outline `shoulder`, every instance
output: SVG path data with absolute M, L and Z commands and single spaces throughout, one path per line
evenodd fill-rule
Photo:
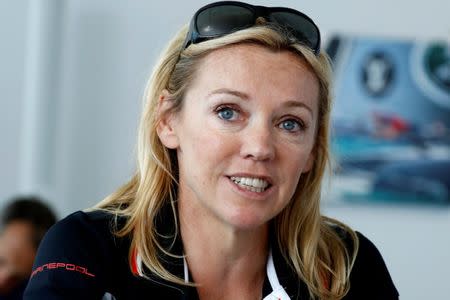
M 112 214 L 102 211 L 94 211 L 88 212 L 78 211 L 69 215 L 52 226 L 45 235 L 39 247 L 36 261 L 48 257 L 62 255 L 66 256 L 69 255 L 87 255 L 89 250 L 91 256 L 98 252 L 108 249 L 110 253 L 116 240 L 114 233 L 115 223 L 115 218 Z
M 78 211 L 69 215 L 51 227 L 45 236 L 41 245 L 42 246 L 48 245 L 50 243 L 63 241 L 66 243 L 70 244 L 78 242 L 87 242 L 92 239 L 93 242 L 97 245 L 102 242 L 111 242 L 114 238 L 115 219 L 112 214 L 102 211 L 94 211 L 88 212 Z
M 373 242 L 371 241 L 365 236 L 361 233 L 356 231 L 356 232 L 358 239 L 359 245 L 356 259 L 355 266 L 357 261 L 359 264 L 363 264 L 366 262 L 378 262 L 383 261 L 384 264 L 384 262 L 380 252 L 379 251 Z
M 70 214 L 55 224 L 51 229 L 58 228 L 67 228 L 84 226 L 88 226 L 92 228 L 91 226 L 95 226 L 96 229 L 104 229 L 111 224 L 114 220 L 114 215 L 108 212 L 100 210 L 93 210 L 91 211 L 77 211 Z
M 41 257 L 40 255 L 47 256 L 52 253 L 56 254 L 61 253 L 73 253 L 82 252 L 79 254 L 84 254 L 89 249 L 91 255 L 104 251 L 111 253 L 113 249 L 119 246 L 119 239 L 116 238 L 114 231 L 123 224 L 123 218 L 117 218 L 112 214 L 104 211 L 96 210 L 87 212 L 81 211 L 74 212 L 55 224 L 49 229 L 39 247 L 37 259 Z
M 356 257 L 350 276 L 350 290 L 345 299 L 360 299 L 361 297 L 365 299 L 398 299 L 398 293 L 392 280 L 383 258 L 380 252 L 374 244 L 360 232 L 356 232 L 358 239 L 358 249 Z M 346 240 L 348 245 L 348 237 Z
M 371 241 L 360 232 L 356 232 L 358 239 L 359 244 L 356 259 L 351 273 L 357 272 L 364 273 L 373 273 L 371 267 L 375 267 L 375 270 L 380 271 L 385 270 L 387 273 L 387 269 L 382 256 L 380 252 L 372 241 Z
M 129 244 L 126 239 L 119 239 L 114 236 L 115 219 L 114 215 L 101 211 L 83 212 L 79 211 L 69 215 L 51 227 L 40 244 L 35 260 L 31 277 L 26 292 L 26 299 L 52 299 L 53 292 L 73 290 L 74 294 L 81 297 L 89 293 L 93 295 L 101 295 L 114 281 L 113 275 L 118 267 L 124 274 L 127 270 L 126 258 L 128 252 Z M 73 289 L 76 285 L 80 289 Z
M 350 290 L 343 300 L 357 300 L 361 299 L 372 300 L 398 300 L 398 293 L 390 276 L 389 272 L 379 251 L 373 243 L 360 232 L 356 232 L 358 248 L 354 264 L 350 274 Z M 274 246 L 273 257 L 279 279 L 287 292 L 292 295 L 303 295 L 308 294 L 308 289 L 305 283 L 298 276 L 284 256 L 281 254 L 281 250 Z M 336 233 L 338 238 L 343 242 L 349 254 L 351 254 L 355 248 L 355 243 L 350 232 L 337 225 L 333 225 L 329 227 Z

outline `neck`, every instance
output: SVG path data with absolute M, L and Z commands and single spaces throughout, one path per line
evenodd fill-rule
M 178 204 L 180 222 L 180 228 L 186 260 L 192 277 L 189 279 L 198 285 L 197 289 L 201 299 L 234 299 L 247 295 L 246 299 L 255 298 L 260 298 L 266 271 L 266 264 L 268 253 L 268 225 L 250 229 L 237 229 L 221 221 L 217 217 L 206 214 L 200 209 L 181 199 Z

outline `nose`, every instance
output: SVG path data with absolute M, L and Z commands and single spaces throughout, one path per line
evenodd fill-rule
M 261 121 L 250 125 L 242 133 L 241 156 L 246 159 L 249 159 L 257 161 L 269 161 L 274 159 L 275 155 L 275 141 L 270 126 Z

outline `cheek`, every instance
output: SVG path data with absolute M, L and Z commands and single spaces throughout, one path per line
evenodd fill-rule
M 181 136 L 180 145 L 178 153 L 180 165 L 185 165 L 186 168 L 196 168 L 189 171 L 212 168 L 210 166 L 219 166 L 225 162 L 225 158 L 231 156 L 235 147 L 232 138 L 228 135 L 214 129 L 205 122 L 205 123 L 190 127 L 185 127 Z
M 286 181 L 290 183 L 291 193 L 294 193 L 298 183 L 303 173 L 308 172 L 310 168 L 311 162 L 313 162 L 313 157 L 311 153 L 310 146 L 306 149 L 301 150 L 295 149 L 298 151 L 286 151 L 283 156 L 285 157 L 284 164 L 282 168 L 285 170 L 284 174 Z

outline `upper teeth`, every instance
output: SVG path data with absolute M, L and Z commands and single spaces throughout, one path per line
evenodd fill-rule
M 238 184 L 253 187 L 258 188 L 265 189 L 269 184 L 266 180 L 257 178 L 241 177 L 236 177 L 232 176 L 231 179 L 233 181 Z

